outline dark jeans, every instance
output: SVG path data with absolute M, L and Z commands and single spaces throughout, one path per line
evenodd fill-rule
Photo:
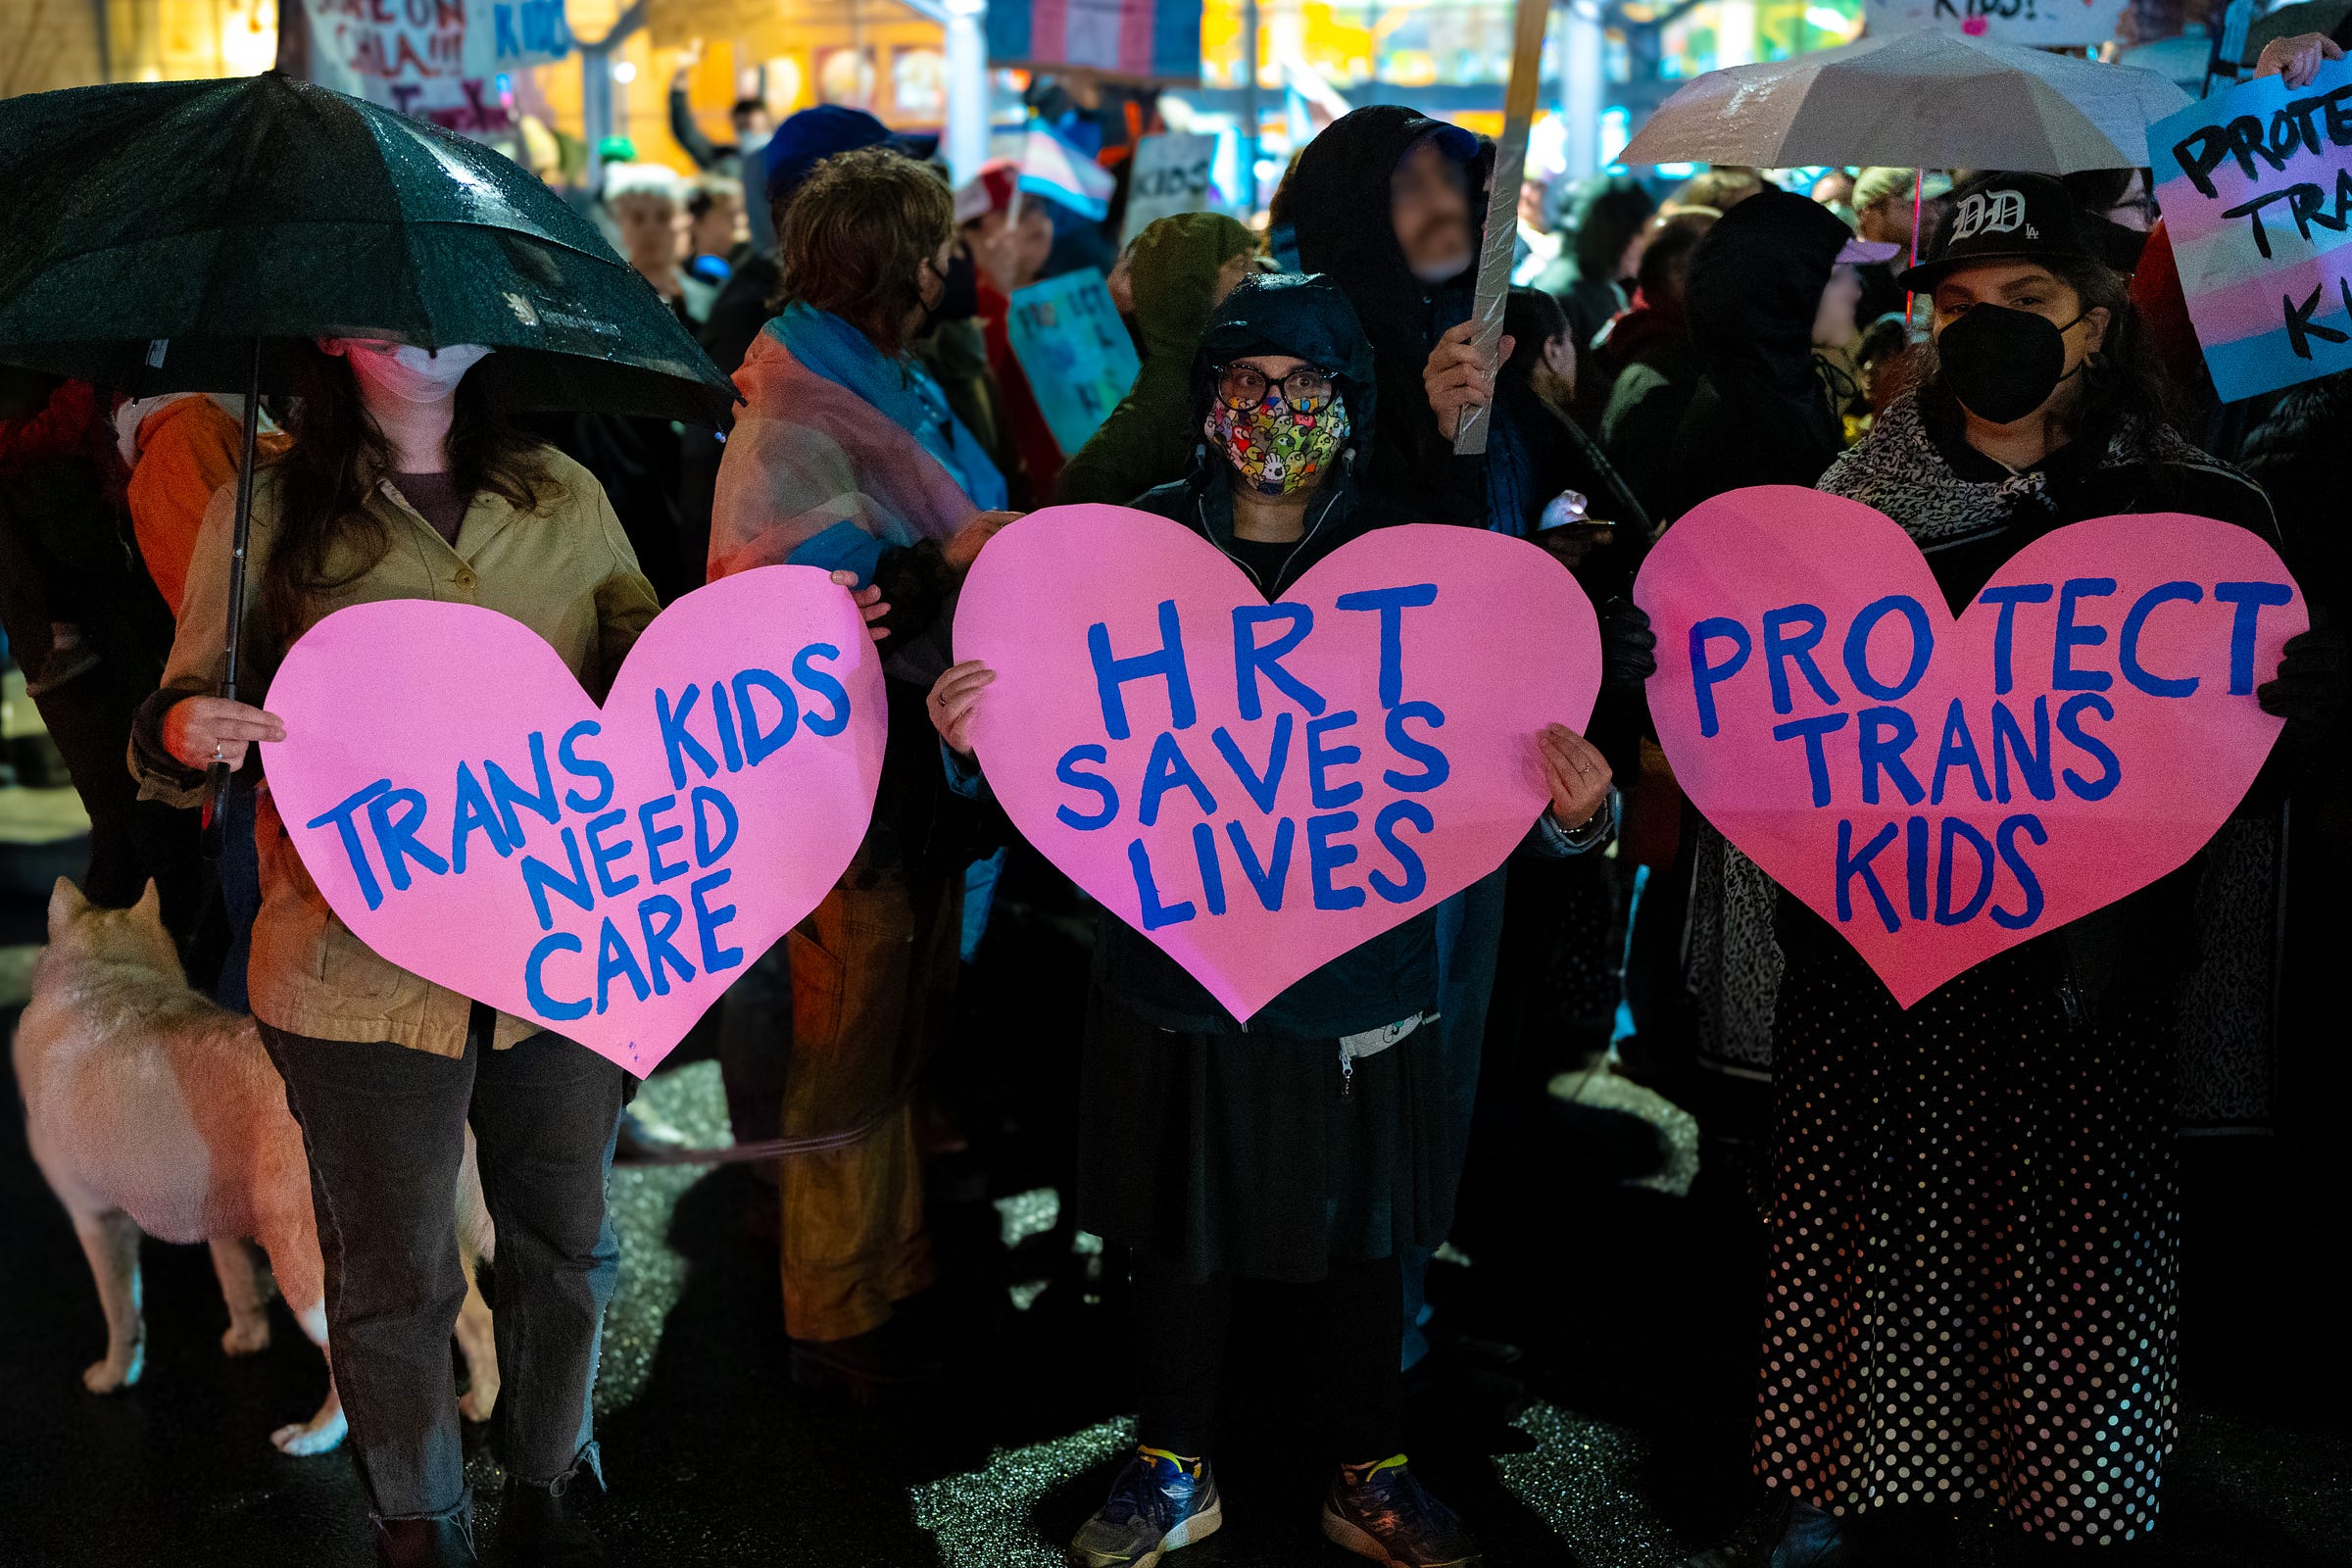
M 1140 1404 L 1138 1440 L 1145 1446 L 1192 1457 L 1206 1454 L 1213 1443 L 1218 1392 L 1234 1277 L 1220 1274 L 1199 1281 L 1186 1280 L 1183 1270 L 1137 1251 L 1133 1258 L 1134 1317 Z M 1321 1400 L 1334 1456 L 1342 1464 L 1388 1458 L 1401 1448 L 1397 1350 L 1402 1298 L 1396 1257 L 1370 1260 L 1332 1260 L 1326 1280 L 1299 1288 L 1320 1294 Z
M 496 1413 L 500 1452 L 511 1476 L 541 1484 L 568 1474 L 591 1447 L 590 1404 L 603 1314 L 617 1276 L 617 1247 L 606 1212 L 604 1185 L 625 1091 L 623 1070 L 572 1042 L 543 1032 L 503 1051 L 488 1049 L 488 1009 L 478 1006 L 464 1055 L 453 1059 L 389 1043 L 330 1042 L 261 1028 L 306 1140 L 323 1261 L 330 1353 L 360 1471 L 379 1519 L 448 1514 L 467 1504 L 450 1341 L 466 1291 L 455 1237 L 455 1204 L 466 1123 L 475 1128 L 483 1192 L 497 1231 L 492 1299 L 502 1388 Z

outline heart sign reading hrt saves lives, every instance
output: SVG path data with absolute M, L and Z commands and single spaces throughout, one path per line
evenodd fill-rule
M 773 565 L 738 574 L 684 596 L 656 618 L 626 658 L 601 710 L 547 642 L 519 621 L 478 607 L 401 599 L 349 607 L 322 619 L 292 647 L 267 696 L 288 738 L 264 749 L 269 787 L 302 860 L 335 913 L 375 954 L 427 979 L 576 1040 L 641 1077 L 653 1069 L 742 970 L 816 906 L 855 855 L 871 813 L 885 744 L 883 680 L 876 652 L 850 594 L 814 568 Z
M 1161 948 L 1243 1021 L 1310 971 L 1452 894 L 1501 863 L 1547 804 L 1534 738 L 1550 721 L 1582 730 L 1598 689 L 1600 658 L 1594 612 L 1570 574 L 1539 548 L 1476 529 L 1421 525 L 1377 529 L 1332 552 L 1271 605 L 1250 575 L 1213 545 L 1173 521 L 1119 507 L 1071 506 L 1032 514 L 992 538 L 963 587 L 954 632 L 956 658 L 985 662 L 998 675 L 978 705 L 970 737 L 992 789 L 1023 835 L 1091 895 Z
M 2260 710 L 2254 691 L 2276 671 L 2283 642 L 2309 624 L 2304 602 L 2276 553 L 2256 533 L 2213 519 L 2173 514 L 2110 516 L 2061 527 L 2024 546 L 1954 618 L 1923 554 L 1898 524 L 1868 506 L 1809 490 L 1776 486 L 1730 491 L 1681 517 L 1648 556 L 1636 588 L 1659 638 L 1648 705 L 1676 779 L 1709 823 L 1847 938 L 1905 1008 L 1982 959 L 2112 903 L 2181 865 L 2211 838 L 2244 797 L 2281 726 Z

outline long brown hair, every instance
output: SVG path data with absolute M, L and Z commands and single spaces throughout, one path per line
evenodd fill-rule
M 391 448 L 363 401 L 348 361 L 304 342 L 295 348 L 295 402 L 288 423 L 292 445 L 276 463 L 276 528 L 257 588 L 260 620 L 281 651 L 307 628 L 318 598 L 347 585 L 378 564 L 392 545 L 388 529 L 362 504 L 391 467 Z M 525 514 L 540 511 L 557 489 L 541 459 L 542 445 L 510 424 L 479 377 L 469 373 L 459 386 L 447 449 L 450 475 L 462 493 L 492 492 Z M 331 574 L 328 567 L 339 547 L 350 547 L 348 569 Z
M 923 310 L 921 270 L 954 235 L 954 200 L 943 179 L 928 167 L 888 149 L 872 148 L 842 153 L 823 161 L 793 196 L 779 237 L 783 303 L 803 302 L 847 319 L 885 356 L 896 359 L 907 350 L 907 319 Z

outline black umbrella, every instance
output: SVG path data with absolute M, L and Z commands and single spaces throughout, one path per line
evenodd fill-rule
M 514 407 L 636 413 L 716 426 L 735 391 L 661 299 L 582 218 L 527 172 L 488 148 L 378 106 L 272 73 L 254 77 L 69 89 L 0 101 L 0 184 L 11 212 L 0 232 L 0 360 L 97 382 L 135 397 L 175 390 L 247 392 L 224 697 L 235 697 L 258 393 L 274 384 L 289 341 L 323 336 L 385 338 L 430 348 L 474 342 L 498 349 L 479 368 Z

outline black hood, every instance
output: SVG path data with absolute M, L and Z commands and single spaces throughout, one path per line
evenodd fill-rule
M 1349 435 L 1346 448 L 1359 466 L 1370 461 L 1377 399 L 1371 348 L 1349 300 L 1330 278 L 1317 274 L 1247 274 L 1211 316 L 1195 360 L 1192 416 L 1197 438 L 1208 416 L 1215 393 L 1215 368 L 1233 359 L 1253 356 L 1294 357 L 1330 370 L 1348 416 Z M 1223 463 L 1222 454 L 1204 454 L 1203 466 L 1212 469 Z
M 1292 173 L 1290 206 L 1302 269 L 1329 276 L 1351 304 L 1372 349 L 1387 420 L 1380 432 L 1380 484 L 1402 499 L 1437 481 L 1451 445 L 1442 437 L 1423 389 L 1423 368 L 1439 335 L 1469 317 L 1476 261 L 1456 279 L 1433 286 L 1415 278 L 1396 238 L 1391 216 L 1391 178 L 1397 165 L 1418 142 L 1433 135 L 1445 138 L 1466 163 L 1471 251 L 1474 259 L 1483 227 L 1492 145 L 1462 129 L 1400 105 L 1374 105 L 1349 112 L 1309 141 Z
M 1384 334 L 1416 324 L 1430 296 L 1448 285 L 1427 285 L 1412 274 L 1391 223 L 1391 176 L 1414 145 L 1431 135 L 1446 138 L 1468 167 L 1472 267 L 1484 221 L 1486 174 L 1492 161 L 1492 146 L 1463 129 L 1401 105 L 1375 105 L 1357 109 L 1337 120 L 1307 144 L 1291 177 L 1291 210 L 1303 270 L 1329 274 L 1353 302 L 1378 349 L 1385 349 Z M 1458 283 L 1466 289 L 1471 279 L 1468 270 Z
M 1760 372 L 1778 389 L 1793 398 L 1813 396 L 1812 334 L 1822 293 L 1830 280 L 1840 250 L 1854 235 L 1829 209 L 1800 195 L 1768 189 L 1738 203 L 1714 224 L 1693 253 L 1685 297 L 1690 339 L 1708 366 L 1734 365 Z

